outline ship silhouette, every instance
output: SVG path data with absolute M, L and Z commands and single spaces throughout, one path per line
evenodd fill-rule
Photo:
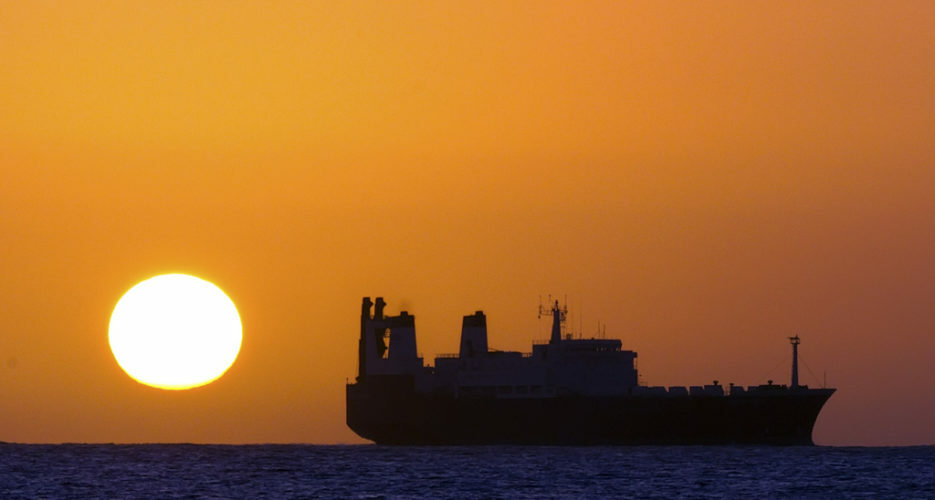
M 638 353 L 623 349 L 620 339 L 562 337 L 566 310 L 556 300 L 545 312 L 553 317 L 550 341 L 532 346 L 532 354 L 488 350 L 486 317 L 481 310 L 464 317 L 458 354 L 436 356 L 434 366 L 427 366 L 416 350 L 415 317 L 404 310 L 395 316 L 384 315 L 385 300 L 366 297 L 362 301 L 358 359 L 359 369 L 355 382 L 346 385 L 347 424 L 357 435 L 383 445 L 460 445 L 505 444 L 547 445 L 674 444 L 749 444 L 812 445 L 812 429 L 822 407 L 836 389 L 800 386 L 797 368 L 799 337 L 791 337 L 793 352 L 791 383 L 787 386 L 771 383 L 746 387 L 731 384 L 726 392 L 718 383 L 686 387 L 651 387 L 640 385 L 635 361 Z

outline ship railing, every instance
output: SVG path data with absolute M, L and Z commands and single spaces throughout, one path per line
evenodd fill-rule
M 453 359 L 460 358 L 460 353 L 442 353 L 435 356 L 436 359 L 440 358 L 445 359 Z M 524 358 L 529 358 L 533 356 L 533 352 L 520 352 L 521 356 Z M 493 352 L 502 352 L 494 350 Z

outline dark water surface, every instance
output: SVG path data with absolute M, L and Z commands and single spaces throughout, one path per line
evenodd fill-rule
M 205 445 L 38 445 L 0 444 L 0 498 L 241 498 L 527 498 L 696 497 L 935 498 L 935 446 L 885 448 L 789 447 L 416 447 L 272 445 L 229 446 Z

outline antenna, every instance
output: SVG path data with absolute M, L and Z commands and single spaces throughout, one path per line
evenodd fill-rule
M 583 336 L 583 309 L 580 304 L 580 300 L 579 299 L 578 313 L 579 325 L 579 329 L 578 333 L 579 339 L 584 337 Z

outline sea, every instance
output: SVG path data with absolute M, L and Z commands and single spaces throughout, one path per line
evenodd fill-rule
M 857 498 L 935 498 L 935 446 L 897 447 L 777 447 L 741 446 L 709 447 L 536 447 L 512 446 L 459 447 L 391 447 L 372 445 L 318 445 L 78 444 L 41 445 L 0 444 L 0 498 L 331 498 L 364 499 L 491 498 Z

